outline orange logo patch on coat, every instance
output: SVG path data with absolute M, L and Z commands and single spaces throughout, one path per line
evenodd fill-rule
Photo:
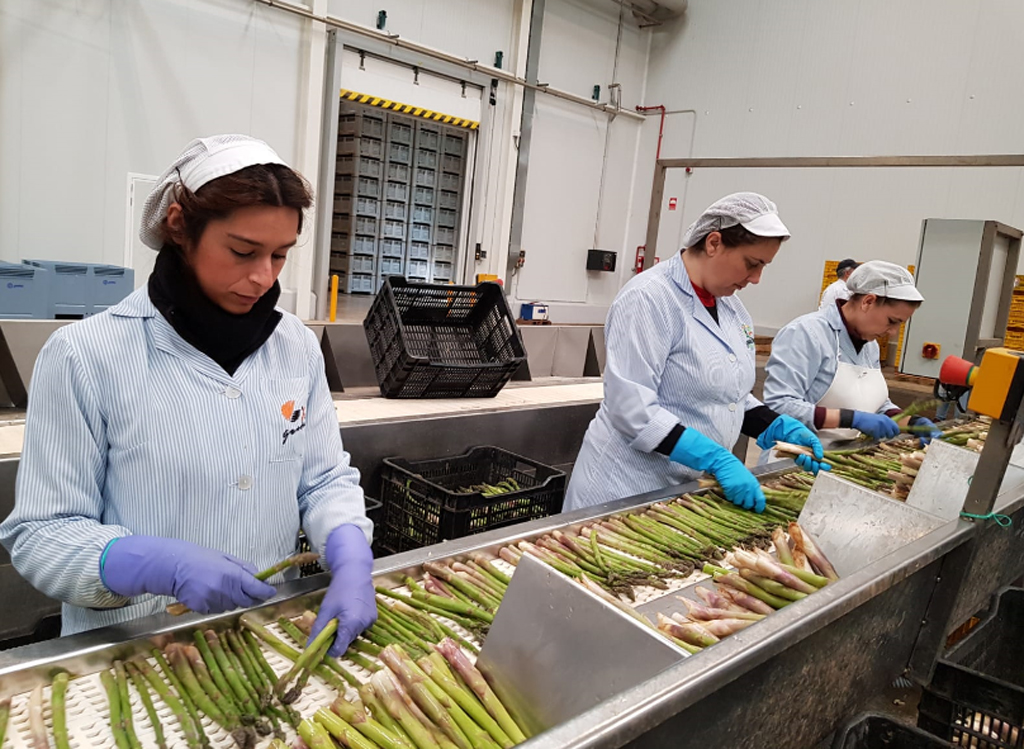
M 281 405 L 281 413 L 286 423 L 286 427 L 282 434 L 282 445 L 286 443 L 289 437 L 302 429 L 306 426 L 306 410 L 305 406 L 300 406 L 296 407 L 294 400 L 290 400 Z

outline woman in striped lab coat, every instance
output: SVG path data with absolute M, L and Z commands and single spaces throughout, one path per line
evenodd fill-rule
M 906 269 L 892 263 L 874 260 L 858 266 L 846 280 L 850 298 L 833 300 L 831 306 L 795 319 L 780 330 L 773 341 L 772 353 L 766 366 L 765 401 L 771 408 L 789 415 L 814 429 L 828 448 L 865 435 L 873 439 L 888 439 L 900 435 L 900 425 L 891 418 L 902 410 L 889 399 L 888 385 L 881 370 L 877 338 L 883 335 L 895 336 L 924 300 Z M 907 422 L 919 431 L 923 445 L 939 430 L 924 416 L 913 416 Z
M 332 652 L 340 653 L 375 617 L 370 532 L 358 475 L 344 450 L 317 340 L 298 318 L 275 307 L 281 291 L 277 278 L 294 247 L 311 197 L 307 183 L 265 143 L 247 136 L 225 135 L 194 140 L 162 176 L 144 207 L 141 240 L 159 252 L 149 282 L 108 311 L 55 331 L 40 353 L 32 379 L 14 511 L 0 526 L 0 537 L 20 573 L 45 594 L 63 601 L 63 635 L 160 612 L 175 598 L 196 612 L 214 613 L 257 604 L 275 594 L 274 588 L 253 575 L 295 552 L 300 524 L 332 573 L 315 631 L 336 617 L 340 624 Z
M 685 483 L 706 472 L 715 476 L 730 501 L 759 513 L 766 503 L 758 481 L 730 451 L 741 433 L 755 438 L 764 450 L 780 440 L 812 447 L 816 459 L 801 458 L 805 467 L 816 472 L 821 466 L 821 446 L 814 434 L 798 421 L 770 410 L 750 394 L 755 382 L 755 352 L 752 319 L 734 292 L 759 281 L 763 270 L 774 258 L 789 233 L 771 200 L 755 193 L 735 193 L 713 203 L 688 229 L 680 253 L 629 280 L 612 303 L 606 323 L 606 359 L 603 402 L 589 427 L 571 477 L 563 510 L 569 511 Z

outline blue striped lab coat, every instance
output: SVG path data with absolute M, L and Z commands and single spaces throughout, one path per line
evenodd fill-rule
M 736 296 L 718 299 L 718 324 L 697 297 L 679 253 L 637 276 L 625 285 L 611 305 L 606 324 L 606 365 L 604 375 L 604 398 L 588 429 L 568 487 L 564 508 L 565 512 L 693 480 L 697 474 L 654 450 L 678 423 L 697 430 L 730 450 L 739 436 L 745 412 L 762 404 L 750 394 L 755 382 L 754 334 L 750 315 Z
M 336 411 L 325 379 L 323 358 L 315 336 L 296 316 L 286 313 L 268 340 L 231 375 L 180 337 L 154 307 L 144 286 L 104 313 L 59 329 L 49 339 L 37 359 L 31 386 L 23 452 L 18 473 L 15 510 L 0 526 L 0 538 L 21 575 L 44 593 L 63 602 L 63 634 L 122 622 L 163 610 L 170 599 L 146 594 L 130 600 L 111 593 L 99 579 L 101 550 L 113 538 L 134 534 L 177 538 L 230 553 L 262 569 L 295 552 L 300 522 L 314 548 L 322 552 L 327 534 L 339 524 L 354 523 L 370 537 L 372 525 L 366 517 L 358 473 L 343 450 Z
M 879 347 L 876 341 L 868 341 L 857 353 L 836 304 L 824 309 L 796 318 L 778 332 L 772 343 L 772 353 L 766 365 L 766 378 L 764 386 L 764 403 L 777 412 L 799 420 L 813 430 L 814 407 L 829 389 L 837 371 L 837 354 L 843 362 L 869 368 L 880 369 Z M 877 412 L 882 413 L 898 407 L 887 399 Z

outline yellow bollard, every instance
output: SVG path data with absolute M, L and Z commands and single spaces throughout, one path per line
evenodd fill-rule
M 329 322 L 336 322 L 338 295 L 339 276 L 336 273 L 331 276 L 330 293 L 329 316 Z

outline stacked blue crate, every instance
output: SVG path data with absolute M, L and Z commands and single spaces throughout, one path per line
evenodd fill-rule
M 42 268 L 48 271 L 50 281 L 49 306 L 46 317 L 52 319 L 77 319 L 93 313 L 92 288 L 90 277 L 90 264 L 45 260 L 25 259 L 22 264 L 32 267 Z
M 50 274 L 46 269 L 18 264 L 0 262 L 0 319 L 46 319 L 49 315 Z
M 134 270 L 119 266 L 32 259 L 25 259 L 21 266 L 45 271 L 48 282 L 47 299 L 47 309 L 43 317 L 50 319 L 76 319 L 96 314 L 120 302 L 134 290 Z

